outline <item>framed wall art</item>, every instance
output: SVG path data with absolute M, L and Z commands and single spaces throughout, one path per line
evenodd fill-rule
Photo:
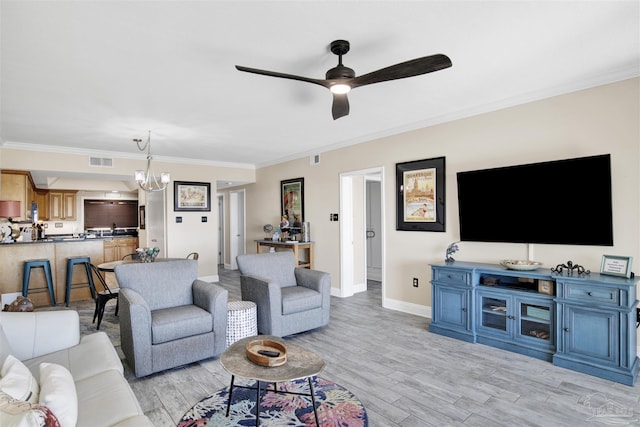
M 622 277 L 631 278 L 632 257 L 623 256 L 603 255 L 602 260 L 600 273 L 603 274 Z
M 287 220 L 289 227 L 301 227 L 301 224 L 304 220 L 304 178 L 294 178 L 296 179 L 285 180 L 281 181 L 281 218 L 283 222 Z
M 204 211 L 211 212 L 211 198 L 210 183 L 174 181 L 174 211 L 196 211 L 200 212 Z
M 424 231 L 445 232 L 445 157 L 428 159 L 401 163 L 396 164 L 396 186 L 397 220 L 396 229 L 407 231 Z

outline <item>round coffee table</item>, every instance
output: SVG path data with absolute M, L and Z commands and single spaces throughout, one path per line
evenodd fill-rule
M 315 397 L 311 378 L 321 372 L 326 365 L 323 359 L 313 352 L 274 336 L 264 335 L 242 338 L 227 348 L 220 358 L 220 362 L 224 369 L 231 374 L 231 381 L 226 416 L 228 416 L 234 387 L 256 389 L 256 426 L 259 426 L 260 404 L 261 382 L 274 383 L 274 390 L 264 389 L 265 393 L 270 392 L 302 395 L 311 397 L 317 426 L 319 425 L 315 402 Z M 259 365 L 249 360 L 246 355 L 246 347 L 247 343 L 254 340 L 269 340 L 279 342 L 287 348 L 287 361 L 283 365 L 269 367 Z M 307 378 L 310 390 L 310 394 L 277 390 L 277 383 Z M 257 381 L 257 386 L 251 387 L 234 385 L 235 376 Z

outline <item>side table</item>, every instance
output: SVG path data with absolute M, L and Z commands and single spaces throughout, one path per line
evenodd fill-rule
M 227 324 L 226 343 L 228 347 L 235 342 L 243 338 L 254 336 L 258 334 L 257 327 L 257 307 L 255 303 L 251 301 L 229 301 L 227 307 L 228 312 L 227 317 Z
M 231 380 L 226 414 L 228 418 L 234 388 L 256 389 L 256 426 L 259 426 L 261 394 L 266 393 L 279 393 L 306 396 L 311 398 L 316 424 L 319 426 L 315 397 L 312 378 L 322 371 L 325 366 L 325 361 L 312 351 L 283 340 L 279 337 L 264 335 L 253 337 L 248 337 L 240 340 L 231 345 L 220 357 L 220 363 L 227 372 L 231 374 Z M 287 350 L 287 361 L 284 365 L 269 367 L 258 365 L 248 359 L 246 355 L 246 344 L 255 339 L 266 339 L 278 342 L 285 346 Z M 300 393 L 278 389 L 277 383 L 291 381 L 297 379 L 307 379 L 309 387 L 309 393 Z M 236 377 L 257 381 L 255 387 L 235 385 Z M 262 383 L 273 383 L 273 389 L 262 388 Z

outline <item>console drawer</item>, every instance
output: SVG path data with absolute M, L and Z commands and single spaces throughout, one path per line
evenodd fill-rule
M 433 280 L 436 281 L 446 283 L 467 285 L 471 283 L 471 273 L 466 270 L 451 269 L 447 268 L 446 269 L 440 268 L 433 268 Z
M 602 287 L 585 285 L 576 283 L 565 283 L 565 298 L 568 300 L 574 300 L 584 302 L 604 303 L 611 305 L 619 305 L 620 300 L 619 295 L 619 289 L 611 289 Z

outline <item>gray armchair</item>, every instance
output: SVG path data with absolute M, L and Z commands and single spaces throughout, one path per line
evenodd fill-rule
M 330 292 L 331 286 L 330 275 L 324 272 L 296 267 L 292 251 L 282 251 L 273 253 L 238 255 L 237 262 L 241 275 L 241 291 L 242 299 L 255 302 L 257 306 L 258 330 L 261 334 L 272 335 L 281 337 L 328 325 L 330 312 Z
M 226 336 L 228 291 L 215 284 L 197 280 L 197 261 L 181 259 L 168 261 L 159 261 L 148 263 L 127 263 L 116 266 L 115 273 L 119 286 L 121 348 L 136 377 L 142 377 L 156 372 L 208 358 L 219 356 L 226 349 Z

